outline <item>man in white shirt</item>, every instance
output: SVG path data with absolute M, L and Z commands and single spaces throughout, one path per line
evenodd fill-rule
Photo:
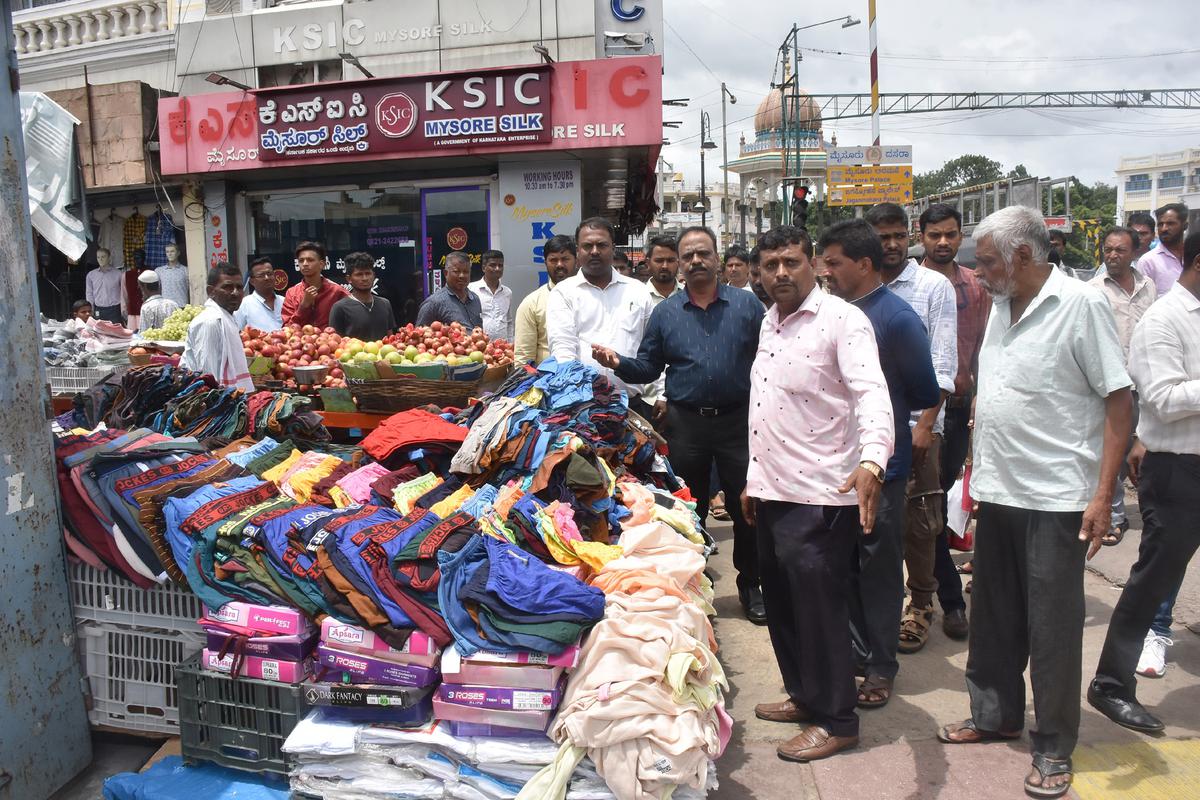
M 1131 338 L 1136 325 L 1157 298 L 1157 292 L 1152 281 L 1132 266 L 1133 255 L 1139 242 L 1137 234 L 1131 228 L 1115 227 L 1107 231 L 1101 239 L 1105 269 L 1090 280 L 1089 284 L 1101 290 L 1112 309 L 1127 368 Z M 1124 482 L 1127 472 L 1123 461 L 1113 497 L 1110 532 L 1105 536 L 1103 544 L 1111 546 L 1120 542 L 1129 525 L 1125 515 Z M 1134 393 L 1134 426 L 1137 426 L 1138 410 L 1137 393 Z M 1132 436 L 1125 454 L 1133 447 Z
M 1137 484 L 1144 525 L 1139 554 L 1112 615 L 1097 671 L 1087 693 L 1089 703 L 1118 724 L 1142 732 L 1161 732 L 1164 724 L 1137 701 L 1134 671 L 1143 650 L 1143 637 L 1164 600 L 1177 591 L 1200 541 L 1200 504 L 1195 500 L 1200 494 L 1200 230 L 1185 237 L 1183 269 L 1173 286 L 1147 311 L 1133 333 L 1128 364 L 1140 397 L 1141 415 L 1137 430 L 1138 442 L 1129 458 L 1130 474 Z
M 253 291 L 242 299 L 240 306 L 234 317 L 239 329 L 251 327 L 264 332 L 272 332 L 282 328 L 282 313 L 283 297 L 275 293 L 274 268 L 269 258 L 261 257 L 252 262 L 250 269 L 250 286 Z
M 199 373 L 212 375 L 221 385 L 253 392 L 254 386 L 248 371 L 248 365 L 238 327 L 233 315 L 239 308 L 243 298 L 241 271 L 227 262 L 220 262 L 209 270 L 207 278 L 208 299 L 204 305 L 204 310 L 194 319 L 189 327 L 184 351 L 180 363 L 182 367 Z
M 958 364 L 957 335 L 957 303 L 953 285 L 942 273 L 923 267 L 908 257 L 909 225 L 905 211 L 899 205 L 884 203 L 871 208 L 865 217 L 880 237 L 884 252 L 882 279 L 891 291 L 911 305 L 923 322 L 930 340 L 930 351 L 937 380 L 942 391 L 941 398 L 934 407 L 912 413 L 912 468 L 907 489 L 907 504 L 904 531 L 904 555 L 908 571 L 907 586 L 911 596 L 901 621 L 899 653 L 912 653 L 921 649 L 927 641 L 933 617 L 933 597 L 938 585 L 935 575 L 937 538 L 944 528 L 944 518 L 940 469 L 945 399 L 954 393 Z
M 161 328 L 169 316 L 180 309 L 179 305 L 161 294 L 161 287 L 157 273 L 153 270 L 144 270 L 137 278 L 142 297 L 142 302 L 139 317 L 139 333 Z
M 642 386 L 625 384 L 615 376 L 612 370 L 601 367 L 592 356 L 592 344 L 599 344 L 621 353 L 637 352 L 653 306 L 645 286 L 635 279 L 622 276 L 612 268 L 614 230 L 610 222 L 602 217 L 593 217 L 582 221 L 576 231 L 579 273 L 561 282 L 549 296 L 547 306 L 547 325 L 550 354 L 559 361 L 575 360 L 594 367 L 627 393 L 630 407 L 647 419 L 653 414 L 641 400 Z
M 512 343 L 514 336 L 514 321 L 512 311 L 512 289 L 501 284 L 504 271 L 504 254 L 497 250 L 487 250 L 481 257 L 483 278 L 470 284 L 468 288 L 479 296 L 482 310 L 483 328 L 490 340 L 501 339 Z
M 977 274 L 994 303 L 980 352 L 971 489 L 978 505 L 969 649 L 965 675 L 971 702 L 971 718 L 942 728 L 937 737 L 949 745 L 1020 739 L 1026 716 L 1026 667 L 1032 686 L 1037 729 L 1031 732 L 1033 764 L 1025 779 L 1026 792 L 1036 797 L 1057 797 L 1069 792 L 1073 769 L 1070 759 L 1079 737 L 1085 557 L 1095 554 L 1108 527 L 1112 490 L 1132 424 L 1132 399 L 1112 313 L 1098 290 L 1063 274 L 1047 261 L 1051 246 L 1042 215 L 1035 209 L 1013 205 L 989 215 L 975 228 Z

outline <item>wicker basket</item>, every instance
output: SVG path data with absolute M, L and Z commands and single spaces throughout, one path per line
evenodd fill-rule
M 348 387 L 357 404 L 360 411 L 373 412 L 397 412 L 429 405 L 463 407 L 469 402 L 470 398 L 478 394 L 479 381 L 429 380 L 414 378 L 369 381 L 353 379 L 348 380 Z

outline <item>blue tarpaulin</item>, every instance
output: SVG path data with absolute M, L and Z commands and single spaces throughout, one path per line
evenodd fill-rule
M 210 800 L 288 800 L 289 792 L 286 780 L 282 778 L 271 778 L 208 764 L 185 766 L 179 756 L 168 756 L 141 773 L 121 773 L 106 779 L 103 788 L 104 800 Z

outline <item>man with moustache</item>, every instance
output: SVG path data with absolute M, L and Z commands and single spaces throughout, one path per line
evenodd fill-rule
M 1019 738 L 1025 721 L 1025 668 L 1029 666 L 1037 728 L 1032 733 L 1033 767 L 1024 780 L 1026 792 L 1036 797 L 1058 797 L 1069 791 L 1073 769 L 1070 759 L 1079 735 L 1085 556 L 1096 553 L 1109 526 L 1111 495 L 1133 422 L 1130 386 L 1112 313 L 1100 291 L 1062 273 L 1047 261 L 1051 245 L 1042 215 L 1035 209 L 1015 205 L 990 214 L 975 228 L 977 274 L 994 302 L 980 353 L 971 492 L 979 503 L 974 557 L 971 632 L 965 677 L 971 701 L 971 718 L 942 728 L 937 737 L 947 744 L 971 744 Z
M 1138 245 L 1134 252 L 1133 263 L 1135 267 L 1142 256 L 1146 255 L 1156 245 L 1156 222 L 1153 216 L 1146 212 L 1134 212 L 1129 217 L 1126 225 L 1137 233 Z
M 858 537 L 850 598 L 850 623 L 855 654 L 863 669 L 864 681 L 859 688 L 858 707 L 875 708 L 888 704 L 898 670 L 896 630 L 901 618 L 904 601 L 903 537 L 906 484 L 911 465 L 911 435 L 908 422 L 912 411 L 934 405 L 941 397 L 923 324 L 911 307 L 881 283 L 883 252 L 879 239 L 869 224 L 859 219 L 835 224 L 823 233 L 820 242 L 831 292 L 861 309 L 872 324 L 891 401 L 895 439 L 893 454 L 887 464 L 873 534 Z
M 625 277 L 613 269 L 614 231 L 611 223 L 603 217 L 592 217 L 581 222 L 576 231 L 576 248 L 581 257 L 579 273 L 561 282 L 550 295 L 547 306 L 547 330 L 551 355 L 560 362 L 574 360 L 596 367 L 611 378 L 617 387 L 625 391 L 630 409 L 649 419 L 653 412 L 641 399 L 642 387 L 640 383 L 626 383 L 593 357 L 592 345 L 603 343 L 623 352 L 635 352 L 641 341 L 653 307 L 645 286 L 633 278 Z
M 748 411 L 751 367 L 757 347 L 764 308 L 750 293 L 719 283 L 719 258 L 715 234 L 706 227 L 685 228 L 679 240 L 679 262 L 687 289 L 665 299 L 654 309 L 635 358 L 595 342 L 591 348 L 595 360 L 631 383 L 651 383 L 666 370 L 666 434 L 672 466 L 698 500 L 697 515 L 707 518 L 710 491 L 710 468 L 715 460 L 719 480 L 729 498 L 739 498 L 745 486 L 749 459 Z M 727 504 L 734 526 L 734 558 L 740 602 L 748 619 L 758 625 L 766 621 L 759 579 L 759 567 L 755 531 L 737 502 Z
M 902 653 L 914 653 L 926 646 L 933 617 L 932 599 L 937 587 L 935 572 L 937 538 L 944 528 L 940 465 L 944 415 L 943 402 L 953 391 L 958 367 L 956 306 L 953 286 L 945 277 L 921 266 L 907 255 L 909 234 L 907 213 L 899 205 L 883 203 L 870 208 L 865 217 L 879 235 L 884 252 L 882 278 L 889 289 L 911 305 L 926 326 L 934 368 L 944 395 L 938 404 L 912 415 L 912 435 L 913 465 L 907 489 L 908 505 L 905 522 L 904 552 L 908 573 L 907 584 L 911 597 L 900 626 L 898 650 Z
M 670 297 L 684 291 L 679 281 L 679 267 L 678 244 L 673 236 L 659 235 L 650 239 L 646 246 L 644 263 L 649 264 L 650 276 L 647 287 L 652 303 L 656 307 Z M 665 432 L 667 404 L 664 379 L 660 376 L 644 385 L 642 399 L 653 411 L 651 421 L 661 433 Z
M 550 294 L 558 284 L 575 274 L 577 269 L 575 243 L 573 238 L 563 233 L 549 238 L 543 248 L 543 257 L 545 262 L 548 281 L 525 298 L 519 306 L 516 315 L 514 345 L 514 359 L 517 364 L 539 364 L 549 356 L 546 322 L 547 301 Z
M 240 389 L 248 393 L 255 390 L 248 368 L 239 328 L 233 316 L 239 309 L 243 298 L 242 277 L 239 269 L 227 262 L 219 262 L 207 273 L 207 288 L 208 298 L 201 313 L 193 320 L 188 329 L 184 352 L 181 357 L 180 366 L 196 372 L 212 375 L 220 385 Z
M 892 409 L 872 326 L 863 311 L 817 287 L 812 265 L 813 245 L 804 228 L 782 226 L 768 231 L 759 240 L 762 282 L 776 303 L 765 315 L 750 379 L 750 461 L 742 509 L 748 521 L 757 523 L 760 570 L 770 636 L 787 695 L 782 702 L 760 704 L 754 709 L 758 719 L 803 725 L 800 734 L 776 748 L 780 759 L 805 762 L 825 758 L 857 745 L 859 729 L 849 624 L 848 597 L 856 537 L 874 532 L 876 508 L 894 441 Z
M 958 264 L 955 259 L 962 242 L 961 215 L 954 207 L 944 204 L 933 204 L 919 216 L 919 226 L 924 252 L 922 267 L 944 276 L 953 287 L 956 306 L 957 362 L 953 393 L 945 399 L 944 426 L 939 467 L 942 493 L 940 497 L 942 525 L 934 546 L 934 575 L 937 586 L 937 596 L 943 612 L 942 630 L 951 639 L 962 641 L 968 637 L 968 623 L 961 581 L 950 553 L 946 498 L 962 471 L 969 449 L 971 407 L 974 394 L 978 355 L 991 304 L 990 300 L 972 271 Z
M 1158 295 L 1165 296 L 1178 279 L 1183 270 L 1184 238 L 1188 225 L 1188 207 L 1182 203 L 1170 203 L 1156 210 L 1159 244 L 1138 261 L 1138 270 L 1153 281 Z

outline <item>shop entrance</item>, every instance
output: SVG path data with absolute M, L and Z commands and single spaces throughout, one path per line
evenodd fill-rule
M 425 291 L 431 292 L 441 287 L 444 276 L 443 270 L 446 258 L 451 252 L 462 251 L 470 257 L 472 268 L 472 280 L 478 280 L 482 275 L 482 253 L 490 247 L 489 193 L 487 187 L 474 186 L 422 189 L 422 221 L 424 248 Z

